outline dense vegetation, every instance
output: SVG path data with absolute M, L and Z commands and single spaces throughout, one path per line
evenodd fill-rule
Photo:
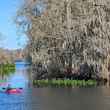
M 8 64 L 0 64 L 0 78 L 1 76 L 3 80 L 4 76 L 7 76 L 15 72 L 15 64 L 10 64 L 6 63 Z
M 109 80 L 110 52 L 110 1 L 108 0 L 96 0 L 98 1 L 90 0 L 24 0 L 23 4 L 17 12 L 16 23 L 19 29 L 27 35 L 29 40 L 27 47 L 28 52 L 27 52 L 29 57 L 32 61 L 33 74 L 37 79 L 46 78 L 50 78 L 62 75 L 63 74 L 69 74 L 73 75 L 75 72 L 77 75 L 77 77 L 85 78 L 86 76 L 88 79 L 99 78 L 105 78 Z M 85 66 L 86 63 L 87 68 L 87 72 L 84 68 L 82 69 L 81 70 L 81 66 Z
M 54 87 L 82 87 L 95 86 L 97 85 L 97 82 L 94 80 L 87 80 L 89 81 L 81 80 L 71 80 L 67 79 L 61 80 L 62 79 L 58 80 L 54 79 L 52 80 L 35 80 L 33 81 L 33 85 L 39 87 L 49 87 L 47 86 Z

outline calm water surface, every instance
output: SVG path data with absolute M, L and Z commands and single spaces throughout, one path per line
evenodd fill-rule
M 0 93 L 0 110 L 110 110 L 110 88 L 103 87 L 91 88 L 75 88 L 71 89 L 63 88 L 36 88 L 30 87 L 28 86 L 29 72 L 27 71 L 28 67 L 23 64 L 20 64 L 16 63 L 16 73 L 10 76 L 8 80 L 8 82 L 10 82 L 13 87 L 23 87 L 24 89 L 23 93 L 22 94 L 14 95 L 9 95 L 4 93 Z

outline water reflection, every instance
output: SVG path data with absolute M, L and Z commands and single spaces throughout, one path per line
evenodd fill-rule
M 104 91 L 103 93 L 103 89 L 107 90 L 105 91 L 110 91 L 110 88 L 79 88 L 75 89 L 77 88 L 72 89 L 62 88 L 63 89 L 59 88 L 38 88 L 40 89 L 33 90 L 33 95 L 38 98 L 36 99 L 39 100 L 40 104 L 41 110 L 108 110 L 110 109 L 110 92 L 109 93 L 109 94 L 106 94 Z M 35 98 L 32 100 L 36 100 Z M 32 110 L 34 110 L 33 108 Z
M 30 104 L 29 104 L 30 102 L 28 93 L 29 94 L 30 94 L 28 89 L 27 86 L 28 82 L 28 78 L 26 72 L 27 74 L 27 65 L 26 67 L 25 63 L 19 64 L 21 63 L 16 63 L 16 72 L 8 77 L 7 83 L 11 85 L 12 88 L 23 88 L 23 93 L 21 94 L 15 94 L 17 95 L 13 94 L 7 94 L 3 92 L 0 92 L 0 110 L 31 110 L 30 108 Z M 1 88 L 2 90 L 2 87 Z
M 28 79 L 29 79 L 28 75 L 27 75 L 29 71 L 28 71 L 26 66 L 18 64 L 19 65 L 16 65 L 17 68 L 15 74 L 11 75 L 8 79 L 12 86 L 21 87 L 21 85 L 24 89 L 24 92 L 21 94 L 12 95 L 10 94 L 0 93 L 0 110 L 110 110 L 110 88 L 103 87 L 89 88 L 49 88 L 30 88 L 26 85 L 28 85 Z
M 8 83 L 14 88 L 25 88 L 28 82 L 28 77 L 27 79 L 26 72 L 27 72 L 24 68 L 23 70 L 19 69 L 21 70 L 17 69 L 15 74 L 10 76 L 8 80 Z

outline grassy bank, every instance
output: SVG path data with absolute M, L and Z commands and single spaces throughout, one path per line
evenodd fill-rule
M 72 80 L 66 79 L 62 80 L 58 79 L 60 80 L 52 79 L 54 80 L 50 80 L 46 79 L 48 80 L 33 80 L 33 84 L 34 86 L 43 87 L 49 87 L 47 86 L 54 87 L 83 87 L 92 86 L 96 86 L 97 84 L 96 80 L 87 80 L 89 81 L 81 80 Z
M 0 80 L 0 83 L 5 83 L 7 81 L 5 80 Z
M 15 64 L 1 64 L 0 67 L 0 74 L 1 76 L 8 75 L 14 72 L 15 72 Z

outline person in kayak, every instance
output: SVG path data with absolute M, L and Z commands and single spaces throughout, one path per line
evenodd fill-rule
M 10 90 L 12 90 L 11 86 L 12 85 L 8 84 L 7 91 Z

